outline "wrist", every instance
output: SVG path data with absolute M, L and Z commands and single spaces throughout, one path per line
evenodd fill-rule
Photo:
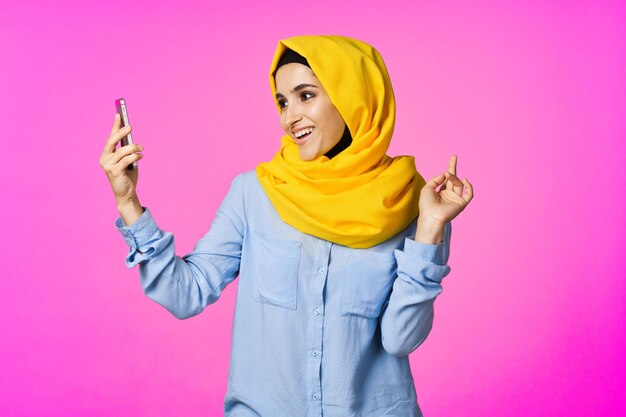
M 445 224 L 440 223 L 439 221 L 420 216 L 418 217 L 416 233 L 415 234 L 415 240 L 419 242 L 430 244 L 438 244 L 442 242 L 444 231 Z
M 136 195 L 135 196 L 128 198 L 124 198 L 116 199 L 116 202 L 118 209 L 123 208 L 138 208 L 136 207 L 142 208 L 142 207 Z
M 135 198 L 130 200 L 118 201 L 117 206 L 118 210 L 123 221 L 126 226 L 130 226 L 136 222 L 141 216 L 144 212 L 144 210 L 137 198 Z

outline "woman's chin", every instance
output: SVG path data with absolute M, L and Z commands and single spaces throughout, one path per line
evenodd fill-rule
M 317 158 L 318 156 L 315 152 L 311 152 L 303 149 L 301 147 L 300 152 L 300 157 L 302 161 L 311 161 Z

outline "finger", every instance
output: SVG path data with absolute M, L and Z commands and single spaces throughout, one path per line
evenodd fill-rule
M 450 159 L 448 168 L 447 172 L 453 175 L 456 175 L 456 162 L 457 158 L 456 155 L 452 155 Z M 451 181 L 447 181 L 445 187 L 445 189 L 453 190 L 453 184 Z
M 118 163 L 122 159 L 127 156 L 138 152 L 143 151 L 143 146 L 136 144 L 132 144 L 130 145 L 121 147 L 115 152 L 111 154 L 106 162 L 106 165 L 114 165 Z
M 447 184 L 451 184 L 445 188 L 453 191 L 460 196 L 461 196 L 463 189 L 463 184 L 459 179 L 459 178 L 454 175 L 448 172 L 445 174 L 447 179 Z
M 448 171 L 450 173 L 453 175 L 456 175 L 457 155 L 452 155 L 449 162 Z
M 125 156 L 124 158 L 121 158 L 119 162 L 115 164 L 115 166 L 111 169 L 120 172 L 124 172 L 128 167 L 130 165 L 135 162 L 140 160 L 143 156 L 142 154 L 138 153 L 133 153 L 133 154 Z
M 445 178 L 444 174 L 441 174 L 441 175 L 431 178 L 426 184 L 429 188 L 436 189 L 439 185 L 443 184 Z
M 466 202 L 467 203 L 469 203 L 472 199 L 474 194 L 473 193 L 473 187 L 469 181 L 465 178 L 463 180 L 463 184 L 464 182 L 466 188 L 466 192 L 463 198 Z
M 113 153 L 116 152 L 116 146 L 119 141 L 125 136 L 132 131 L 132 127 L 130 125 L 119 129 L 113 133 L 109 137 L 105 146 L 105 152 Z
M 467 203 L 464 198 L 453 193 L 453 194 L 446 196 L 442 197 L 442 201 L 454 203 L 462 207 L 466 207 Z
M 114 119 L 114 121 L 112 129 L 110 135 L 111 135 L 120 128 L 121 123 L 121 119 L 119 113 L 116 113 Z

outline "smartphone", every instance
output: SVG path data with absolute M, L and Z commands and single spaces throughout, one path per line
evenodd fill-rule
M 122 128 L 130 124 L 129 121 L 127 107 L 124 98 L 118 98 L 115 102 L 117 112 L 120 116 L 121 122 L 121 128 Z M 121 140 L 121 146 L 126 146 L 134 143 L 132 139 L 132 133 L 130 132 L 125 136 Z M 137 169 L 137 160 L 127 167 L 128 170 L 132 170 Z

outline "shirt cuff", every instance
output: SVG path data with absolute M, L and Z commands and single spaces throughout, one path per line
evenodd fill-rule
M 130 250 L 126 258 L 126 265 L 130 268 L 139 263 L 148 259 L 151 254 L 146 244 L 155 238 L 160 231 L 148 208 L 143 207 L 144 211 L 138 220 L 130 226 L 126 226 L 120 215 L 116 220 L 114 225 L 122 235 L 124 239 L 130 248 Z
M 443 237 L 441 242 L 437 244 L 431 244 L 415 241 L 415 236 L 406 237 L 405 239 L 403 251 L 411 257 L 418 257 L 426 261 L 432 262 L 439 265 L 444 265 L 448 262 L 450 250 L 451 222 L 448 222 L 444 227 Z
M 126 226 L 120 215 L 115 222 L 116 227 L 122 235 L 129 246 L 135 248 L 140 246 L 148 241 L 150 237 L 154 235 L 158 231 L 158 227 L 155 222 L 149 210 L 145 207 L 143 207 L 144 211 L 137 221 L 130 226 Z

